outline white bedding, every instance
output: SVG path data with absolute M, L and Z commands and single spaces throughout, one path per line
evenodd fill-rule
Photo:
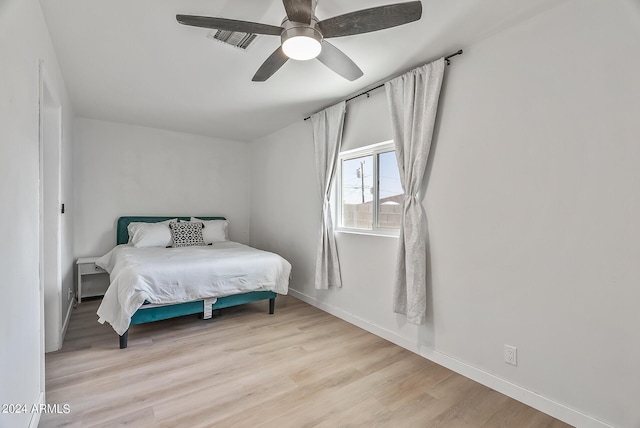
M 283 258 L 276 254 L 260 250 L 235 242 L 228 241 L 210 246 L 173 248 L 134 248 L 131 244 L 119 245 L 95 262 L 110 274 L 111 283 L 97 312 L 101 323 L 107 321 L 120 336 L 129 328 L 131 317 L 145 301 L 155 304 L 172 304 L 225 296 L 253 291 L 267 290 L 287 295 L 291 265 Z

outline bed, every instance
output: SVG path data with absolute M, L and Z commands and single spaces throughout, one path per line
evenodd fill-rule
M 278 255 L 221 238 L 212 245 L 169 248 L 156 244 L 137 249 L 130 241 L 131 225 L 165 230 L 163 225 L 176 220 L 187 223 L 191 220 L 201 222 L 205 225 L 223 223 L 226 235 L 226 221 L 224 217 L 170 217 L 128 216 L 117 219 L 116 247 L 96 262 L 110 274 L 110 285 L 97 311 L 100 323 L 109 322 L 119 336 L 121 350 L 127 347 L 129 326 L 194 314 L 201 314 L 203 318 L 210 318 L 212 311 L 252 302 L 269 300 L 269 314 L 274 314 L 276 294 L 287 294 L 291 265 Z M 137 231 L 131 239 L 138 236 Z

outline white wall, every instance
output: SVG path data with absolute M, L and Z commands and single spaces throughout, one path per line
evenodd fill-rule
M 72 106 L 64 104 L 62 111 L 62 120 L 61 177 L 62 182 L 61 191 L 61 203 L 65 203 L 65 212 L 61 217 L 61 257 L 62 261 L 61 265 L 62 287 L 61 295 L 62 309 L 62 325 L 65 330 L 68 325 L 74 299 L 69 297 L 69 289 L 74 293 L 75 266 L 74 247 L 74 225 L 77 211 L 74 193 L 73 160 L 73 146 L 72 142 L 73 132 L 73 125 L 76 116 L 68 110 Z
M 431 266 L 427 326 L 409 326 L 390 309 L 397 240 L 391 238 L 338 234 L 338 247 L 343 270 L 343 288 L 319 292 L 312 287 L 320 203 L 315 178 L 310 124 L 302 121 L 252 144 L 251 244 L 283 254 L 293 265 L 292 291 L 301 297 L 418 352 L 462 368 L 549 412 L 579 426 L 600 426 L 599 421 L 621 427 L 640 426 L 640 342 L 638 338 L 640 290 L 640 191 L 640 120 L 640 9 L 635 1 L 574 0 L 466 48 L 448 69 L 441 100 L 439 124 L 424 202 L 429 221 Z M 358 145 L 356 135 L 371 135 L 370 144 L 387 139 L 384 93 L 375 92 L 369 100 L 363 98 L 348 104 L 345 145 Z M 517 346 L 519 362 L 517 368 L 503 363 L 503 344 Z
M 0 3 L 0 132 L 0 233 L 3 239 L 0 244 L 0 271 L 3 277 L 0 286 L 0 403 L 23 403 L 29 406 L 38 402 L 42 384 L 40 380 L 44 351 L 40 338 L 41 326 L 39 280 L 39 199 L 38 180 L 39 172 L 39 60 L 43 60 L 55 90 L 61 99 L 63 114 L 63 165 L 68 167 L 63 176 L 63 198 L 71 202 L 69 161 L 71 143 L 69 131 L 73 115 L 39 3 L 34 0 L 9 0 Z M 72 238 L 69 227 L 70 216 L 63 216 L 63 237 L 66 241 L 62 257 L 64 276 L 63 287 L 70 287 L 68 272 L 71 268 L 70 251 Z M 35 424 L 38 414 L 0 414 L 0 427 L 27 427 L 32 419 Z
M 82 118 L 75 121 L 74 148 L 74 171 L 77 213 L 75 225 L 75 257 L 101 256 L 115 246 L 115 229 L 117 217 L 127 215 L 219 215 L 228 218 L 230 238 L 236 241 L 249 243 L 250 166 L 250 146 L 244 143 Z

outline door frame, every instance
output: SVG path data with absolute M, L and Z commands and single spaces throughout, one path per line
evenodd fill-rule
M 46 69 L 44 61 L 39 60 L 39 145 L 38 149 L 39 157 L 39 258 L 40 337 L 41 350 L 40 375 L 40 397 L 41 403 L 45 403 L 45 354 L 48 342 L 54 351 L 61 348 L 61 316 L 56 316 L 60 322 L 54 323 L 57 327 L 52 339 L 45 336 L 45 294 L 52 290 L 46 290 L 46 280 L 52 269 L 58 296 L 62 293 L 61 230 L 60 204 L 62 187 L 61 177 L 62 133 L 62 106 Z M 53 175 L 57 180 L 55 203 L 45 204 L 45 193 L 50 185 L 56 185 L 47 182 L 46 168 L 53 168 Z M 61 297 L 57 306 L 57 315 L 61 312 Z M 53 240 L 44 238 L 48 235 L 56 236 Z M 48 149 L 53 149 L 53 158 Z M 52 127 L 47 123 L 52 120 Z

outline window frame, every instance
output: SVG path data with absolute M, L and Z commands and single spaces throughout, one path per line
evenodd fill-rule
M 400 228 L 381 228 L 378 226 L 379 222 L 380 192 L 379 188 L 380 184 L 379 171 L 379 154 L 390 152 L 395 152 L 395 145 L 393 140 L 386 141 L 358 148 L 340 152 L 338 156 L 336 171 L 336 175 L 334 193 L 334 217 L 336 220 L 334 230 L 337 232 L 378 236 L 399 237 Z M 374 188 L 372 204 L 373 204 L 373 214 L 372 229 L 367 229 L 348 227 L 342 226 L 342 213 L 343 191 L 342 182 L 344 161 L 362 157 L 371 155 L 374 159 L 373 166 L 373 173 L 374 177 L 373 184 Z

